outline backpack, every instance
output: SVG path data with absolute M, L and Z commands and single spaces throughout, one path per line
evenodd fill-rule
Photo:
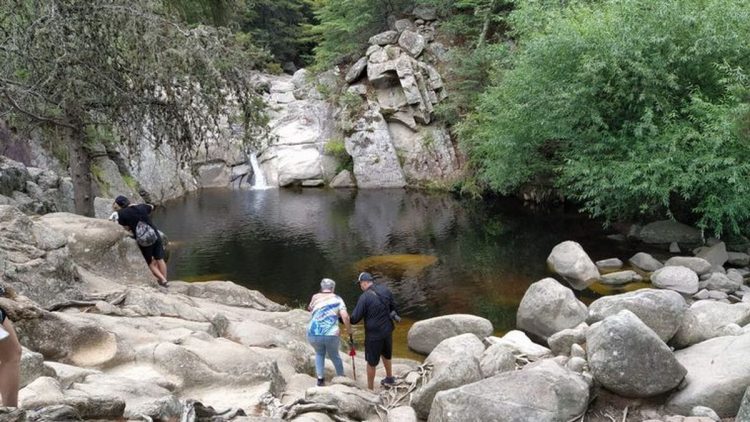
M 147 247 L 153 245 L 158 239 L 158 235 L 153 227 L 143 221 L 138 221 L 135 232 L 135 239 L 138 245 L 142 247 Z

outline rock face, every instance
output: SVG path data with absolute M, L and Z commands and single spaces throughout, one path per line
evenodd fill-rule
M 33 167 L 27 167 L 21 163 L 0 155 L 0 205 L 11 205 L 17 207 L 26 213 L 41 214 L 51 212 L 70 212 L 74 211 L 73 196 L 73 186 L 69 177 L 60 177 L 52 171 Z
M 517 314 L 517 327 L 544 339 L 561 330 L 574 327 L 585 321 L 588 312 L 586 306 L 576 298 L 571 290 L 551 278 L 546 278 L 532 284 L 526 292 L 519 306 Z
M 433 422 L 474 421 L 521 422 L 530 421 L 551 422 L 572 420 L 580 415 L 586 410 L 589 396 L 589 386 L 578 374 L 562 367 L 549 359 L 526 367 L 520 371 L 505 372 L 478 382 L 438 393 L 435 397 L 428 421 Z
M 675 358 L 668 346 L 632 312 L 624 310 L 591 326 L 587 333 L 588 362 L 595 379 L 609 390 L 627 397 L 650 397 L 664 393 L 676 387 L 685 376 L 686 370 Z
M 600 274 L 596 266 L 578 242 L 566 241 L 555 246 L 547 259 L 547 265 L 555 272 L 559 274 L 569 282 L 573 288 L 580 290 L 584 289 L 600 278 Z
M 610 296 L 605 296 L 594 301 L 589 307 L 588 323 L 592 324 L 627 309 L 632 312 L 644 323 L 650 328 L 665 342 L 669 341 L 679 329 L 688 308 L 686 301 L 679 293 L 670 290 L 650 289 L 642 289 L 636 291 Z
M 443 124 L 432 124 L 434 107 L 447 97 L 442 78 L 438 70 L 441 59 L 431 52 L 434 29 L 431 24 L 413 22 L 406 18 L 393 23 L 395 29 L 370 37 L 370 46 L 362 57 L 349 68 L 345 78 L 347 83 L 352 84 L 346 91 L 362 99 L 364 106 L 354 119 L 345 115 L 341 126 L 354 128 L 349 131 L 345 130 L 347 150 L 354 160 L 354 172 L 359 188 L 394 187 L 432 183 L 448 183 L 456 179 L 459 173 L 460 165 L 455 149 L 448 133 Z M 368 173 L 378 173 L 385 168 L 388 172 L 381 179 L 361 178 Z M 375 118 L 375 114 L 383 118 L 385 125 L 380 124 Z
M 258 156 L 261 167 L 269 186 L 286 186 L 309 180 L 320 179 L 329 180 L 333 178 L 336 164 L 334 158 L 325 154 L 325 145 L 331 140 L 340 136 L 336 130 L 332 107 L 317 90 L 316 85 L 325 86 L 324 76 L 318 77 L 318 81 L 302 76 L 294 77 L 269 77 L 270 93 L 266 98 L 269 108 L 271 135 Z M 298 74 L 305 73 L 298 70 Z
M 346 150 L 354 159 L 354 167 L 353 172 L 359 188 L 400 188 L 406 186 L 406 181 L 402 170 L 385 121 L 377 109 L 370 109 L 355 124 L 353 134 L 346 138 Z
M 474 334 L 480 338 L 484 338 L 491 335 L 493 331 L 492 323 L 487 319 L 471 315 L 461 314 L 452 314 L 428 319 L 416 322 L 409 330 L 407 338 L 409 348 L 420 353 L 429 354 L 441 342 L 446 339 L 463 334 L 469 333 Z
M 668 400 L 666 406 L 669 410 L 679 414 L 688 414 L 693 407 L 698 405 L 710 407 L 721 417 L 730 417 L 737 414 L 744 394 L 750 382 L 750 362 L 747 358 L 747 352 L 750 348 L 750 335 L 746 334 L 738 337 L 721 337 L 708 340 L 697 344 L 686 349 L 675 352 L 676 359 L 688 370 L 686 378 L 686 386 L 673 394 Z

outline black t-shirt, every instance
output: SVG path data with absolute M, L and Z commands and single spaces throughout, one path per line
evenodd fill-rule
M 121 225 L 129 228 L 134 235 L 138 221 L 143 221 L 151 226 L 155 228 L 150 219 L 150 214 L 152 210 L 152 206 L 144 204 L 135 205 L 129 206 L 117 211 L 118 215 L 118 223 Z
M 351 323 L 355 324 L 364 318 L 365 324 L 366 339 L 377 340 L 387 338 L 394 329 L 394 325 L 390 317 L 390 312 L 395 309 L 392 294 L 388 288 L 380 284 L 372 284 L 369 289 L 363 292 L 359 299 L 351 316 Z

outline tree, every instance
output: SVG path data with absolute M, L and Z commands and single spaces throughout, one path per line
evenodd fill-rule
M 461 124 L 461 135 L 482 178 L 495 190 L 508 194 L 527 182 L 550 178 L 565 195 L 580 202 L 589 213 L 610 221 L 672 217 L 684 205 L 692 211 L 688 221 L 717 233 L 738 231 L 742 223 L 750 218 L 750 162 L 750 137 L 747 130 L 750 85 L 746 75 L 750 62 L 745 41 L 750 35 L 750 2 L 716 0 L 613 0 L 598 2 L 573 2 L 567 7 L 544 11 L 533 7 L 536 2 L 525 2 L 509 17 L 519 37 L 519 48 L 510 69 L 499 69 L 471 117 Z
M 397 17 L 414 7 L 414 0 L 384 0 L 380 1 L 358 0 L 313 0 L 314 14 L 319 22 L 309 28 L 309 34 L 318 41 L 318 45 L 314 48 L 316 67 L 323 68 L 340 63 L 347 59 L 353 59 L 352 55 L 364 53 L 364 47 L 371 36 L 388 29 L 388 17 L 392 15 Z
M 239 110 L 247 141 L 251 142 L 263 133 L 266 121 L 262 99 L 254 90 L 248 70 L 252 69 L 258 56 L 253 48 L 225 30 L 202 26 L 187 31 L 167 15 L 160 0 L 7 0 L 0 14 L 0 116 L 29 131 L 39 128 L 55 131 L 67 147 L 70 170 L 75 189 L 76 212 L 88 215 L 93 213 L 89 150 L 92 134 L 104 130 L 117 134 L 120 141 L 134 151 L 142 138 L 152 139 L 155 147 L 166 141 L 184 159 L 219 125 L 219 118 L 231 109 Z

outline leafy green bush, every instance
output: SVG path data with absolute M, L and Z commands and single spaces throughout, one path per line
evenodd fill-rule
M 593 3 L 572 1 L 570 7 L 542 10 L 539 1 L 519 2 L 519 8 L 509 16 L 520 39 L 518 52 L 511 69 L 496 69 L 492 83 L 480 99 L 478 108 L 459 130 L 482 180 L 501 193 L 509 193 L 531 180 L 553 179 L 564 194 L 579 201 L 587 211 L 608 221 L 671 216 L 677 208 L 687 206 L 692 212 L 692 221 L 717 233 L 739 231 L 739 225 L 750 217 L 750 197 L 748 193 L 750 142 L 748 96 L 750 85 L 744 70 L 750 68 L 746 42 L 750 37 L 750 2 L 715 0 L 612 0 Z

